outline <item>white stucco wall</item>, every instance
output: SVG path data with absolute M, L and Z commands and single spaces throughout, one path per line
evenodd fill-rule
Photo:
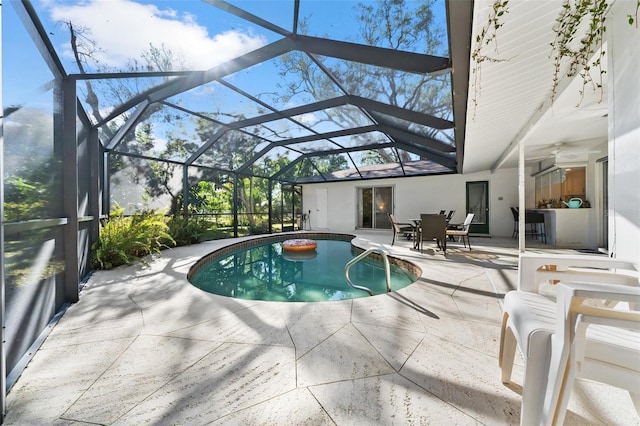
M 326 229 L 338 232 L 349 232 L 356 229 L 357 217 L 357 187 L 392 186 L 394 190 L 395 203 L 394 212 L 399 221 L 404 222 L 417 217 L 422 213 L 433 213 L 442 209 L 446 210 L 455 209 L 454 222 L 463 222 L 465 215 L 466 182 L 475 181 L 489 181 L 489 232 L 492 237 L 508 237 L 512 235 L 513 223 L 510 206 L 517 206 L 517 169 L 503 169 L 493 173 L 488 171 L 464 175 L 449 175 L 316 184 L 303 186 L 303 207 L 305 214 L 311 209 L 311 230 Z M 590 203 L 592 208 L 585 212 L 588 222 L 580 232 L 580 246 L 595 248 L 602 245 L 600 241 L 605 220 L 602 213 L 602 178 L 600 174 L 600 165 L 595 161 L 607 155 L 607 141 L 594 149 L 601 152 L 590 155 L 587 167 L 586 198 Z M 327 227 L 318 227 L 317 219 L 319 215 L 316 193 L 316 189 L 327 189 Z M 535 208 L 535 179 L 531 177 L 531 171 L 528 167 L 525 172 L 525 208 Z M 567 233 L 567 226 L 562 230 Z
M 303 185 L 303 208 L 305 213 L 311 210 L 311 229 L 318 230 L 316 219 L 318 206 L 316 204 L 316 189 L 326 188 L 328 193 L 327 203 L 328 217 L 328 229 L 337 232 L 350 232 L 356 228 L 357 214 L 357 188 L 369 186 L 394 186 L 395 206 L 394 210 L 397 220 L 402 221 L 417 217 L 422 213 L 433 213 L 443 209 L 447 210 L 456 209 L 453 222 L 463 222 L 465 215 L 466 182 L 475 181 L 489 181 L 489 230 L 491 236 L 511 236 L 513 229 L 513 221 L 509 206 L 517 206 L 518 197 L 517 180 L 517 169 L 504 169 L 492 174 L 488 171 L 465 175 L 449 175 L 345 182 Z M 532 180 L 528 180 L 527 184 L 533 185 Z
M 634 259 L 640 263 L 640 47 L 640 29 L 627 23 L 627 15 L 635 11 L 635 0 L 615 1 L 607 18 L 609 69 L 609 147 L 608 153 L 609 167 L 609 251 L 617 258 Z

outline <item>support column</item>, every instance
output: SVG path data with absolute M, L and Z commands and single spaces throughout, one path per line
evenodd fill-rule
M 270 233 L 274 232 L 272 230 L 272 193 L 273 183 L 271 179 L 269 179 L 268 182 L 268 232 Z
M 5 299 L 4 252 L 4 172 L 3 164 L 4 160 L 3 117 L 4 106 L 2 98 L 2 90 L 0 90 L 0 121 L 0 319 L 1 323 L 0 346 L 0 425 L 4 420 L 6 409 L 6 367 L 5 338 Z M 0 84 L 2 81 L 2 7 L 0 3 Z
M 103 165 L 102 169 L 103 175 L 103 187 L 102 210 L 103 214 L 108 216 L 110 213 L 110 191 L 111 187 L 109 171 L 110 169 L 110 155 L 108 151 L 103 151 Z
M 238 175 L 234 173 L 233 177 L 233 181 L 234 185 L 233 190 L 233 225 L 234 237 L 238 237 Z
M 64 280 L 64 300 L 70 302 L 75 302 L 79 300 L 78 290 L 79 282 L 78 237 L 79 230 L 78 221 L 78 169 L 76 123 L 77 116 L 76 81 L 71 79 L 63 79 L 57 89 L 56 104 L 61 101 L 62 110 L 54 114 L 61 114 L 61 147 L 63 214 L 67 220 L 67 224 L 63 228 L 64 258 L 65 265 Z
M 526 225 L 525 220 L 525 169 L 524 146 L 524 142 L 520 139 L 519 146 L 518 173 L 518 197 L 519 215 L 518 219 L 519 253 L 525 253 L 525 248 Z
M 101 187 L 100 183 L 101 179 L 101 151 L 98 131 L 95 127 L 88 130 L 87 139 L 90 175 L 89 200 L 89 213 L 92 217 L 90 228 L 89 241 L 90 247 L 97 240 L 99 233 L 100 218 L 102 213 L 101 204 Z
M 183 199 L 183 218 L 187 218 L 188 214 L 189 196 L 188 172 L 188 166 L 183 164 L 183 180 L 182 184 L 183 188 L 182 187 Z

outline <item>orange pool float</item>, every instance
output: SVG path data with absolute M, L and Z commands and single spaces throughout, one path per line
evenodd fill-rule
M 304 261 L 313 259 L 318 256 L 317 250 L 303 251 L 289 251 L 283 250 L 282 254 L 282 258 L 287 261 L 296 262 Z
M 310 251 L 315 250 L 317 246 L 317 242 L 313 240 L 309 239 L 292 239 L 286 240 L 282 243 L 283 250 L 293 252 L 299 252 Z

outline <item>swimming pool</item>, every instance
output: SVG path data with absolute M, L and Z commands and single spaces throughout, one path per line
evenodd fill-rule
M 274 236 L 250 240 L 221 249 L 204 257 L 194 265 L 188 275 L 189 281 L 195 286 L 205 291 L 219 295 L 243 299 L 275 301 L 302 302 L 339 300 L 368 297 L 366 292 L 349 287 L 344 276 L 344 270 L 347 262 L 362 252 L 353 247 L 350 241 L 354 236 L 342 234 L 304 234 L 304 238 L 314 238 L 317 242 L 317 248 L 311 252 L 296 253 L 284 252 L 282 248 L 282 241 L 296 236 Z M 373 290 L 376 295 L 386 293 L 386 285 L 384 265 L 381 260 L 367 258 L 353 266 L 350 271 L 350 278 L 354 284 L 365 286 Z M 404 287 L 416 281 L 419 275 L 415 266 L 390 256 L 391 270 L 391 286 L 394 291 Z

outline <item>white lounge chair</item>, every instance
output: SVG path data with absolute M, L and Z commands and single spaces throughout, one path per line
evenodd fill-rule
M 640 287 L 633 287 L 607 284 L 565 283 L 561 282 L 558 287 L 556 318 L 556 328 L 551 340 L 551 353 L 548 379 L 543 409 L 543 424 L 563 424 L 569 398 L 575 379 L 579 377 L 609 384 L 629 391 L 636 410 L 640 415 L 640 311 L 615 309 L 601 303 L 604 299 L 608 302 L 622 302 L 640 306 Z
M 507 293 L 504 300 L 504 309 L 500 347 L 499 364 L 502 369 L 502 382 L 509 383 L 511 376 L 516 347 L 522 352 L 525 364 L 522 396 L 521 425 L 549 424 L 555 415 L 556 409 L 563 410 L 562 406 L 557 404 L 558 398 L 550 395 L 544 412 L 545 395 L 549 384 L 553 393 L 558 391 L 554 388 L 557 384 L 555 375 L 548 380 L 550 368 L 552 345 L 552 338 L 559 339 L 560 334 L 556 334 L 557 329 L 568 326 L 557 319 L 558 306 L 554 299 L 539 292 L 547 283 L 570 282 L 605 284 L 638 287 L 638 268 L 633 263 L 600 256 L 523 254 L 520 258 L 518 289 Z M 587 335 L 588 348 L 599 347 L 598 336 L 592 329 Z M 570 392 L 570 385 L 564 382 L 565 396 Z M 554 345 L 557 353 L 564 347 L 558 343 Z M 565 369 L 556 366 L 553 371 L 560 371 Z M 545 290 L 556 289 L 552 285 Z M 557 354 L 553 360 L 560 358 Z

